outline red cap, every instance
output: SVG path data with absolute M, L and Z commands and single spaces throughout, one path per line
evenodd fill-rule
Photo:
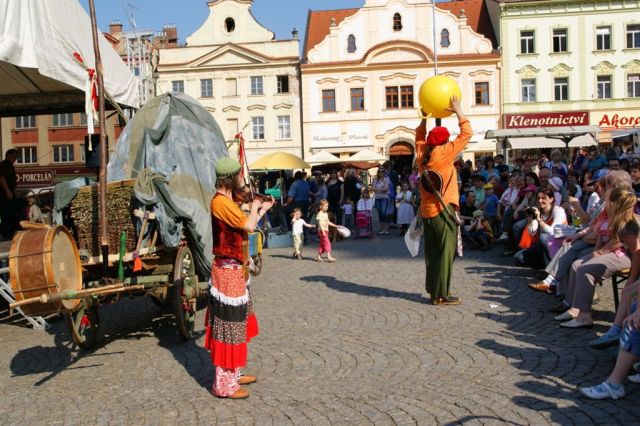
M 446 127 L 438 126 L 432 129 L 429 133 L 427 137 L 427 145 L 432 146 L 439 146 L 444 144 L 448 142 L 450 137 L 450 134 Z

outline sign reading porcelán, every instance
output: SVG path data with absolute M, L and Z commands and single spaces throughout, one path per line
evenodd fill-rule
M 42 186 L 50 186 L 54 184 L 55 172 L 50 169 L 41 169 L 31 168 L 26 170 L 16 170 L 17 180 L 17 187 L 22 188 L 32 188 Z
M 611 130 L 629 128 L 640 127 L 640 110 L 634 110 L 610 111 L 595 111 L 591 113 L 591 125 L 597 126 L 604 130 Z
M 547 127 L 585 126 L 589 125 L 589 111 L 574 111 L 572 112 L 550 113 L 509 114 L 504 114 L 505 124 L 505 128 L 510 129 L 524 128 Z

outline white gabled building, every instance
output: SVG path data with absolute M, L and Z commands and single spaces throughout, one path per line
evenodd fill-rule
M 423 81 L 434 75 L 436 51 L 439 74 L 449 76 L 457 81 L 463 93 L 463 107 L 471 121 L 475 133 L 465 157 L 495 151 L 495 142 L 484 140 L 485 131 L 500 127 L 500 56 L 495 50 L 495 35 L 484 0 L 466 0 L 436 4 L 436 47 L 433 35 L 433 7 L 430 0 L 367 0 L 363 8 L 309 12 L 301 72 L 302 78 L 303 124 L 306 155 L 325 150 L 343 157 L 366 147 L 390 157 L 401 167 L 408 163 L 413 153 L 414 130 L 418 123 L 418 91 Z M 458 127 L 455 118 L 443 119 L 444 125 L 457 133 Z M 434 120 L 429 120 L 429 126 L 434 126 Z
M 187 44 L 176 48 L 160 49 L 160 61 L 158 67 L 158 93 L 169 92 L 183 92 L 199 100 L 214 117 L 220 126 L 226 139 L 231 141 L 238 131 L 243 131 L 249 162 L 271 152 L 280 151 L 301 155 L 299 76 L 299 41 L 295 31 L 291 40 L 275 40 L 274 33 L 260 25 L 250 11 L 253 0 L 214 0 L 208 2 L 209 16 L 202 26 L 186 39 Z

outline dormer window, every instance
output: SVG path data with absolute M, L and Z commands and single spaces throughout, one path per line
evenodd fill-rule
M 233 18 L 230 17 L 225 19 L 225 29 L 227 33 L 232 33 L 235 29 L 235 22 Z
M 402 18 L 400 14 L 399 13 L 395 13 L 393 17 L 393 30 L 396 31 L 401 31 L 402 29 Z
M 450 46 L 449 32 L 447 29 L 443 29 L 441 32 L 441 39 L 440 43 L 441 47 L 445 47 L 445 48 Z
M 347 49 L 348 53 L 354 53 L 356 50 L 356 40 L 354 35 L 352 34 L 348 36 L 348 44 Z

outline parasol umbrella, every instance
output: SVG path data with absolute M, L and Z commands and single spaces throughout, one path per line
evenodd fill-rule
M 308 157 L 306 161 L 310 164 L 332 164 L 341 163 L 343 160 L 332 154 L 326 151 L 320 151 Z
M 348 162 L 377 162 L 386 161 L 387 159 L 386 157 L 375 152 L 369 149 L 364 149 L 353 155 L 346 160 Z
M 254 170 L 278 170 L 307 169 L 311 167 L 310 165 L 299 157 L 295 155 L 284 152 L 277 152 L 275 153 L 266 155 L 260 158 L 251 164 L 250 168 Z

